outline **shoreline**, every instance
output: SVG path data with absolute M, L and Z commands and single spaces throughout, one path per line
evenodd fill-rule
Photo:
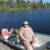
M 20 9 L 6 9 L 4 10 L 0 9 L 0 12 L 11 12 L 18 11 L 16 12 L 27 11 L 38 10 L 50 10 L 50 8 L 36 8 L 26 9 L 22 9 L 18 8 Z

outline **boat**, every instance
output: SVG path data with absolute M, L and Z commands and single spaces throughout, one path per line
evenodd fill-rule
M 1 35 L 0 38 L 0 42 L 4 43 L 5 44 L 14 49 L 21 50 L 25 50 L 24 44 L 23 46 L 18 40 L 14 34 L 13 34 L 11 35 L 10 36 L 8 39 L 9 40 L 5 40 Z
M 50 49 L 50 35 L 47 35 L 36 33 L 36 41 L 35 45 L 36 47 L 32 49 L 37 50 L 45 50 L 46 48 L 46 50 Z M 5 44 L 14 49 L 19 50 L 26 50 L 25 46 L 19 42 L 14 34 L 10 36 L 8 40 L 4 40 L 3 37 L 0 36 L 0 42 L 4 43 Z

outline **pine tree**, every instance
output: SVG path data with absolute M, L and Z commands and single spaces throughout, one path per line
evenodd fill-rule
M 44 1 L 40 0 L 40 3 L 43 4 L 43 2 Z
M 20 0 L 17 0 L 17 3 L 20 3 Z
M 29 3 L 29 0 L 26 2 Z

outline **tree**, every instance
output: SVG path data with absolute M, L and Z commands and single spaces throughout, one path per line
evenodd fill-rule
M 29 0 L 27 2 L 29 5 Z
M 20 0 L 17 0 L 17 3 L 20 3 Z
M 9 0 L 9 3 L 10 7 L 14 7 L 12 8 L 16 7 L 16 1 L 18 0 Z
M 43 2 L 44 1 L 40 0 L 40 3 L 43 4 Z

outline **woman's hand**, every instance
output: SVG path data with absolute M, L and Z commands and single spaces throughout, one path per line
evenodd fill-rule
M 32 38 L 26 37 L 28 38 L 24 37 L 24 41 L 28 41 L 28 42 L 32 41 Z

